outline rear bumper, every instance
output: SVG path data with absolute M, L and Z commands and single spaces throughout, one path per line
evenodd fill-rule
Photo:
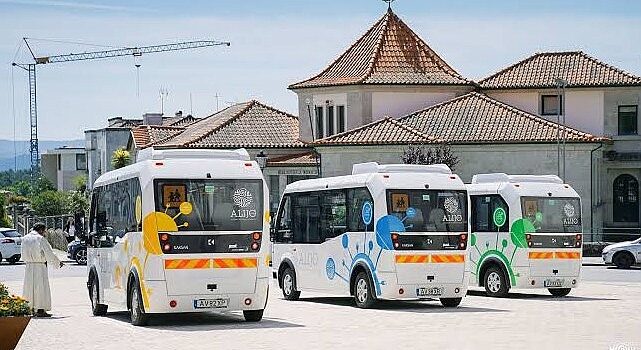
M 210 312 L 223 313 L 232 311 L 253 310 L 265 309 L 268 294 L 269 278 L 259 278 L 256 282 L 256 288 L 254 293 L 234 294 L 204 294 L 182 295 L 167 295 L 166 285 L 166 281 L 146 281 L 145 286 L 151 290 L 151 294 L 149 298 L 149 305 L 144 312 L 149 313 L 170 313 L 201 312 Z M 227 308 L 219 308 L 197 309 L 194 305 L 194 301 L 200 299 L 229 299 Z M 248 305 L 245 304 L 245 299 L 250 299 L 252 304 Z M 176 306 L 172 308 L 169 303 L 175 300 Z
M 580 282 L 580 276 L 568 276 L 558 277 L 554 276 L 538 277 L 534 277 L 530 276 L 527 280 L 525 285 L 522 285 L 517 288 L 535 289 L 542 288 L 574 288 L 579 286 Z M 546 281 L 560 281 L 562 284 L 559 286 L 556 285 L 552 286 L 546 286 Z
M 449 283 L 431 282 L 420 284 L 400 284 L 396 283 L 396 276 L 392 273 L 379 273 L 385 283 L 384 285 L 381 285 L 381 294 L 376 297 L 380 299 L 397 300 L 412 300 L 427 299 L 450 298 L 464 297 L 467 292 L 469 281 L 469 273 L 466 271 L 461 283 Z M 420 288 L 435 288 L 433 287 L 442 288 L 443 292 L 441 295 L 427 297 L 423 296 L 419 297 L 416 292 Z
M 0 252 L 2 254 L 2 258 L 5 259 L 10 258 L 21 255 L 21 250 L 20 246 L 15 245 L 17 246 L 13 246 L 3 247 L 3 248 Z

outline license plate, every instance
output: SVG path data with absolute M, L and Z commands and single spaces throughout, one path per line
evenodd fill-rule
M 544 287 L 562 287 L 563 285 L 563 280 L 557 279 L 549 279 L 544 281 Z
M 199 300 L 194 300 L 194 308 L 199 309 L 225 308 L 227 308 L 228 307 L 229 299 L 197 299 Z
M 416 293 L 417 291 L 417 296 L 421 297 L 424 296 L 439 296 L 443 294 L 443 288 L 441 287 L 428 287 L 430 288 L 424 287 L 420 287 L 422 288 L 417 288 Z

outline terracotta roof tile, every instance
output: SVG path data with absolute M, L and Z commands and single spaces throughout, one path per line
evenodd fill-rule
M 567 87 L 595 87 L 618 86 L 641 86 L 641 78 L 600 61 L 580 51 L 560 52 L 537 53 L 502 70 L 480 81 L 480 86 L 485 89 L 508 89 L 531 88 L 556 88 L 556 79 L 561 78 L 567 81 Z
M 443 60 L 414 32 L 395 14 L 390 10 L 346 51 L 328 67 L 318 75 L 304 81 L 290 85 L 289 89 L 356 84 L 388 84 L 421 85 L 469 85 L 474 84 L 460 75 Z
M 142 149 L 163 141 L 176 135 L 182 132 L 184 129 L 180 127 L 146 125 L 134 127 L 131 131 L 134 144 L 137 149 Z
M 417 144 L 438 143 L 443 141 L 427 135 L 394 119 L 388 117 L 381 120 L 373 122 L 351 130 L 316 141 L 315 144 L 319 146 L 326 145 L 371 145 L 394 144 Z
M 186 126 L 195 122 L 199 120 L 199 119 L 192 116 L 193 115 L 188 115 L 186 116 L 176 116 L 167 118 L 163 118 L 162 126 Z
M 255 101 L 251 101 L 234 105 L 208 117 L 199 120 L 185 127 L 183 132 L 176 136 L 158 144 L 155 146 L 168 148 L 177 147 L 210 148 L 236 148 L 240 147 L 255 148 L 268 148 L 305 147 L 304 143 L 299 140 L 299 125 L 298 118 L 291 115 Z
M 558 124 L 552 122 L 493 99 L 483 94 L 472 92 L 414 113 L 400 119 L 399 122 L 431 136 L 439 138 L 453 144 L 472 143 L 511 143 L 556 142 L 557 136 Z M 560 130 L 567 133 L 567 142 L 598 142 L 604 139 L 566 126 Z

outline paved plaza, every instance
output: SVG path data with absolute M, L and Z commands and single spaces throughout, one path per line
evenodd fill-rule
M 641 301 L 641 269 L 617 270 L 598 265 L 583 267 L 584 283 L 567 297 L 555 299 L 543 291 L 514 293 L 507 299 L 488 298 L 480 291 L 471 292 L 458 309 L 445 309 L 437 302 L 384 302 L 375 310 L 363 310 L 353 307 L 351 299 L 302 293 L 300 302 L 283 301 L 279 289 L 272 286 L 265 318 L 259 323 L 245 323 L 240 315 L 219 316 L 198 314 L 162 316 L 155 318 L 147 328 L 130 326 L 127 312 L 110 312 L 107 317 L 92 317 L 86 288 L 85 267 L 70 265 L 52 275 L 54 319 L 33 319 L 19 344 L 18 349 L 230 349 L 343 349 L 361 347 L 373 349 L 397 349 L 421 346 L 444 349 L 641 349 L 641 314 L 637 311 Z M 21 266 L 10 266 L 2 264 L 0 274 L 14 293 L 21 293 Z

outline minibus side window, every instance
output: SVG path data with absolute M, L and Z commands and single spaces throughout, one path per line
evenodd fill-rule
M 291 196 L 287 194 L 283 198 L 282 204 L 280 208 L 277 219 L 276 223 L 275 242 L 280 243 L 292 243 L 292 229 L 291 206 Z
M 346 196 L 344 190 L 334 190 L 330 191 L 324 191 L 321 200 L 321 214 L 320 227 L 323 238 L 323 242 L 341 235 L 346 232 L 347 227 L 346 220 Z
M 363 232 L 367 230 L 373 230 L 373 224 L 370 224 L 370 227 L 366 228 L 362 218 L 362 210 L 363 204 L 367 201 L 373 204 L 372 197 L 367 188 L 353 188 L 347 190 L 347 208 L 348 212 L 347 217 L 347 232 Z
M 472 214 L 472 232 L 509 232 L 509 209 L 506 203 L 500 195 L 480 195 L 478 196 L 471 196 Z M 494 222 L 494 213 L 499 207 L 503 209 L 506 215 L 505 222 L 501 227 L 496 226 Z
M 292 219 L 293 243 L 310 243 L 314 244 L 321 243 L 320 227 L 320 196 L 319 192 L 309 192 L 307 193 L 299 193 L 292 197 Z

